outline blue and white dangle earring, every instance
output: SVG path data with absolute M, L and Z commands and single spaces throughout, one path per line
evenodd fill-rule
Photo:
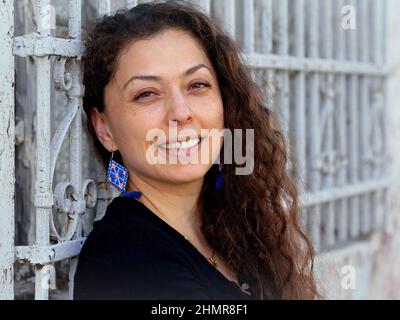
M 129 198 L 138 199 L 141 197 L 142 193 L 140 192 L 126 192 L 126 186 L 128 178 L 128 169 L 123 166 L 114 160 L 113 159 L 114 153 L 113 151 L 109 163 L 108 171 L 106 179 L 108 183 L 118 190 L 121 194 L 120 196 Z
M 218 168 L 219 168 L 219 172 L 215 182 L 215 188 L 217 191 L 221 191 L 223 187 L 224 183 L 224 175 L 222 170 L 223 168 L 223 164 L 221 163 L 219 163 Z
M 126 188 L 126 184 L 128 179 L 128 169 L 123 166 L 117 162 L 113 159 L 114 153 L 113 151 L 109 163 L 108 170 L 107 174 L 106 181 L 120 192 L 124 193 Z

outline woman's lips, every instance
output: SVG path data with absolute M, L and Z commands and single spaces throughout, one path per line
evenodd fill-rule
M 200 142 L 195 145 L 189 148 L 181 149 L 167 149 L 157 146 L 157 149 L 165 156 L 170 159 L 177 159 L 177 160 L 179 164 L 179 159 L 190 157 L 195 154 L 199 151 L 201 146 L 204 139 L 204 138 L 200 137 Z

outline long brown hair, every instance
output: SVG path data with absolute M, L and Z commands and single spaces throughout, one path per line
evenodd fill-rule
M 151 37 L 168 28 L 176 28 L 187 31 L 200 41 L 217 74 L 224 107 L 224 121 L 226 129 L 254 129 L 254 170 L 251 175 L 241 176 L 235 174 L 236 163 L 224 165 L 223 171 L 225 183 L 221 192 L 216 191 L 214 185 L 217 172 L 215 165 L 206 174 L 198 205 L 203 219 L 202 231 L 209 244 L 225 258 L 227 265 L 238 273 L 239 282 L 249 283 L 257 299 L 315 299 L 318 295 L 313 274 L 314 253 L 311 243 L 299 226 L 299 209 L 297 189 L 292 179 L 286 172 L 287 154 L 287 145 L 284 137 L 274 124 L 273 114 L 264 101 L 262 92 L 256 83 L 252 80 L 251 73 L 245 65 L 238 46 L 222 29 L 197 7 L 187 1 L 162 1 L 155 1 L 138 5 L 130 10 L 120 10 L 115 15 L 102 17 L 89 34 L 87 41 L 83 80 L 85 88 L 84 109 L 87 115 L 89 131 L 93 137 L 96 148 L 106 166 L 110 155 L 97 138 L 89 116 L 91 107 L 96 107 L 100 112 L 104 111 L 104 89 L 113 77 L 118 56 L 124 48 L 134 41 Z

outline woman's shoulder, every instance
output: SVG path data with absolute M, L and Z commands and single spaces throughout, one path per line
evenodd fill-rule
M 93 229 L 86 240 L 80 254 L 75 275 L 75 291 L 74 295 L 76 299 L 97 298 L 110 298 L 117 297 L 121 298 L 166 297 L 177 297 L 183 294 L 200 298 L 205 296 L 204 289 L 197 284 L 196 268 L 190 261 L 172 232 L 142 204 L 132 199 L 115 198 L 108 207 L 105 216 L 94 224 Z
M 164 250 L 170 249 L 175 251 L 175 241 L 169 232 L 157 220 L 158 218 L 141 203 L 136 200 L 127 198 L 118 197 L 113 199 L 108 206 L 105 214 L 101 220 L 94 222 L 92 230 L 85 241 L 82 254 L 85 254 L 85 250 L 98 251 L 102 254 L 106 253 L 108 249 L 112 251 L 107 254 L 118 254 L 119 251 L 126 251 L 136 250 L 136 256 L 139 254 L 138 249 L 144 253 L 149 252 L 142 249 L 156 249 L 160 247 Z

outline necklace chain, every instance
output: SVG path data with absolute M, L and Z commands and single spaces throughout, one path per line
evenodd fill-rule
M 212 250 L 212 255 L 209 257 L 208 258 L 209 262 L 214 266 L 212 267 L 216 267 L 217 266 L 217 262 L 214 258 L 215 249 Z M 184 236 L 185 239 L 191 243 L 187 236 Z
M 217 267 L 217 262 L 214 258 L 215 249 L 213 247 L 212 254 L 209 258 L 208 256 L 208 261 L 214 266 L 212 267 Z M 183 235 L 186 240 L 191 243 L 187 236 Z M 142 196 L 142 193 L 139 194 Z M 149 202 L 153 205 L 151 202 L 151 201 Z M 135 200 L 139 201 L 138 199 Z
M 248 291 L 250 287 L 247 283 L 243 283 L 243 285 L 241 286 L 234 281 L 230 280 L 232 282 L 244 292 L 247 294 L 252 294 Z M 212 257 L 214 257 L 215 249 L 213 249 L 212 254 L 210 257 L 208 257 L 209 262 L 215 267 L 217 266 L 217 261 Z M 191 243 L 187 236 L 183 235 L 186 240 Z

